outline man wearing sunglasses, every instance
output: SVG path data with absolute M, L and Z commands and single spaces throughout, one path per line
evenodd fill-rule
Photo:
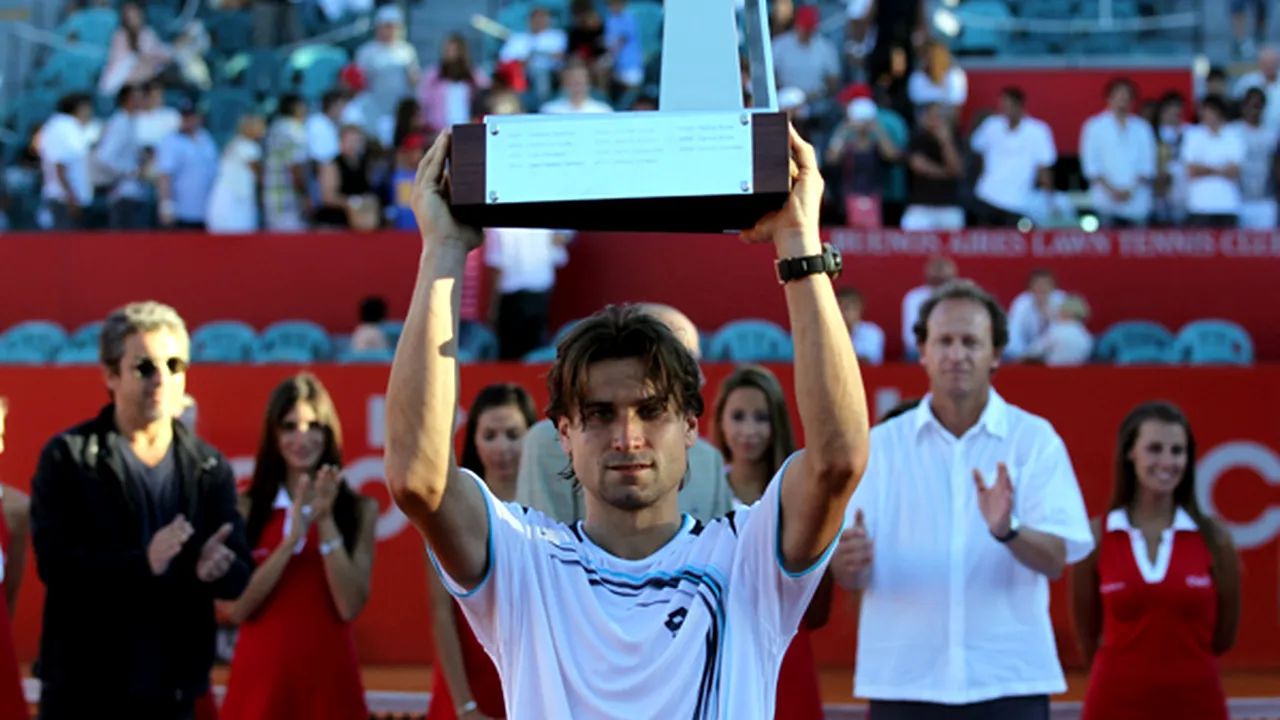
M 37 673 L 43 683 L 39 714 L 42 720 L 108 715 L 153 720 L 191 720 L 194 701 L 208 692 L 215 645 L 214 599 L 235 599 L 246 587 L 253 563 L 236 503 L 234 475 L 225 457 L 177 420 L 184 398 L 190 344 L 184 321 L 170 306 L 143 301 L 116 310 L 105 320 L 100 341 L 100 359 L 110 401 L 96 417 L 54 437 L 42 452 L 32 484 L 32 540 L 38 572 L 47 587 Z

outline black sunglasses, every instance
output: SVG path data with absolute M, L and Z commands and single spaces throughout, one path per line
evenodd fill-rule
M 143 358 L 134 365 L 134 372 L 137 377 L 144 380 L 150 380 L 156 377 L 159 371 L 159 367 L 155 361 L 150 358 Z M 188 367 L 188 362 L 182 358 L 174 357 L 170 357 L 164 363 L 170 375 L 180 375 L 185 373 Z

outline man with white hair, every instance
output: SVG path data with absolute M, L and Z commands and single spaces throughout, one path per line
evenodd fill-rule
M 572 523 L 584 518 L 585 509 L 581 486 L 565 476 L 571 462 L 561 446 L 555 425 L 548 419 L 544 419 L 529 429 L 525 436 L 517 480 L 516 503 L 538 510 L 560 522 Z M 681 511 L 705 522 L 725 514 L 733 508 L 734 495 L 726 479 L 723 457 L 714 446 L 700 438 L 689 451 L 687 481 L 679 496 Z M 698 329 L 687 316 L 672 306 L 650 303 L 640 306 L 648 313 L 667 325 L 696 359 L 701 359 Z
M 1258 55 L 1257 68 L 1243 75 L 1232 85 L 1231 92 L 1234 100 L 1240 101 L 1251 88 L 1258 88 L 1265 94 L 1266 100 L 1261 124 L 1275 132 L 1280 132 L 1280 51 L 1270 46 L 1262 49 Z

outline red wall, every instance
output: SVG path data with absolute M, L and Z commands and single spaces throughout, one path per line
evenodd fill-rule
M 1063 370 L 1015 367 L 1000 371 L 998 387 L 1009 400 L 1051 420 L 1066 442 L 1091 514 L 1101 514 L 1109 495 L 1114 437 L 1121 419 L 1137 402 L 1163 397 L 1180 404 L 1192 420 L 1201 453 L 1200 482 L 1236 535 L 1243 557 L 1244 612 L 1238 645 L 1224 660 L 1228 667 L 1280 670 L 1280 610 L 1277 540 L 1280 529 L 1280 429 L 1272 410 L 1280 403 L 1280 369 L 1142 369 L 1098 367 Z M 356 624 L 360 656 L 367 663 L 408 664 L 428 662 L 432 654 L 421 538 L 388 502 L 382 467 L 382 404 L 387 372 L 386 367 L 316 367 L 333 396 L 344 426 L 346 478 L 361 491 L 378 499 L 383 506 L 371 601 Z M 96 369 L 0 368 L 0 394 L 10 398 L 6 452 L 0 456 L 0 479 L 26 489 L 40 449 L 50 436 L 95 412 L 104 395 Z M 241 478 L 250 474 L 261 415 L 271 388 L 294 370 L 286 367 L 213 367 L 195 368 L 188 386 L 198 403 L 196 430 L 231 457 Z M 546 401 L 544 366 L 477 365 L 463 368 L 461 400 L 467 405 L 482 386 L 499 381 L 518 381 L 532 392 L 540 406 Z M 837 599 L 829 626 L 817 634 L 815 642 L 820 663 L 849 666 L 853 660 L 856 621 L 843 597 Z M 911 366 L 867 368 L 868 393 L 883 409 L 899 397 L 920 396 L 927 388 L 923 373 Z M 19 651 L 25 661 L 33 658 L 39 633 L 42 588 L 29 561 L 17 613 Z M 1064 663 L 1077 665 L 1066 601 L 1066 584 L 1054 582 L 1052 613 Z M 730 367 L 721 365 L 706 366 L 708 403 Z M 790 365 L 774 368 L 786 389 L 793 383 Z
M 421 247 L 417 236 L 406 232 L 371 235 L 330 234 L 227 237 L 188 234 L 60 235 L 6 235 L 0 254 L 0 329 L 27 318 L 48 318 L 70 327 L 102 317 L 113 307 L 132 300 L 154 298 L 174 304 L 193 326 L 213 319 L 237 318 L 261 327 L 280 318 L 313 318 L 333 331 L 348 331 L 355 323 L 358 300 L 372 292 L 386 296 L 394 317 L 405 313 Z M 834 230 L 828 236 L 845 254 L 845 275 L 839 282 L 859 286 L 867 299 L 867 317 L 886 329 L 890 358 L 900 351 L 900 300 L 907 290 L 921 282 L 924 259 L 939 251 L 956 257 L 961 274 L 979 282 L 1007 303 L 1024 288 L 1027 273 L 1036 267 L 1051 267 L 1064 288 L 1082 293 L 1093 307 L 1090 326 L 1096 333 L 1117 320 L 1149 317 L 1175 330 L 1189 320 L 1204 317 L 1232 317 L 1252 332 L 1260 359 L 1280 360 L 1280 325 L 1268 292 L 1280 277 L 1280 232 L 1131 231 L 1120 233 L 973 231 L 946 234 Z M 770 246 L 747 246 L 728 236 L 583 234 L 570 246 L 570 262 L 560 273 L 552 307 L 552 328 L 613 302 L 662 301 L 684 309 L 701 328 L 711 330 L 741 317 L 762 317 L 786 324 L 785 305 L 775 278 Z

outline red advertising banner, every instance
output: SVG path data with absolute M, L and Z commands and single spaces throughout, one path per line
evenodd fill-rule
M 1177 92 L 1187 99 L 1194 97 L 1192 69 L 1189 64 L 1185 67 L 1156 69 L 1086 68 L 1065 67 L 1028 69 L 972 67 L 965 68 L 968 80 L 968 100 L 965 106 L 963 120 L 968 128 L 977 111 L 996 111 L 1000 94 L 1008 87 L 1018 87 L 1026 96 L 1026 113 L 1050 124 L 1059 155 L 1073 155 L 1077 153 L 1081 130 L 1085 119 L 1104 110 L 1106 86 L 1113 80 L 1124 77 L 1132 81 L 1137 89 L 1138 101 L 1156 100 L 1169 91 Z
M 1014 403 L 1049 418 L 1066 441 L 1091 514 L 1102 514 L 1110 494 L 1115 435 L 1122 417 L 1138 402 L 1163 397 L 1179 404 L 1190 416 L 1199 445 L 1200 497 L 1231 526 L 1243 558 L 1244 607 L 1239 641 L 1224 663 L 1236 669 L 1280 669 L 1280 580 L 1277 536 L 1280 532 L 1280 430 L 1272 410 L 1280 401 L 1280 368 L 1224 369 L 1142 369 L 1097 367 L 1063 370 L 1015 367 L 1000 371 L 999 390 Z M 315 368 L 333 395 L 344 427 L 347 481 L 382 504 L 371 602 L 356 623 L 360 657 L 369 664 L 417 664 L 430 662 L 431 644 L 422 539 L 387 499 L 382 462 L 385 367 L 329 366 Z M 5 453 L 0 456 L 0 479 L 25 490 L 41 447 L 55 433 L 96 412 L 105 395 L 96 369 L 0 368 L 0 393 L 11 400 Z M 240 478 L 249 476 L 262 414 L 270 390 L 293 369 L 265 367 L 199 367 L 191 376 L 189 389 L 197 401 L 196 430 L 232 458 Z M 880 412 L 903 398 L 922 395 L 928 383 L 920 369 L 904 366 L 867 369 L 868 392 Z M 462 398 L 467 404 L 482 387 L 493 382 L 520 382 L 545 404 L 544 366 L 481 365 L 464 368 Z M 856 621 L 842 597 L 836 604 L 829 626 L 816 635 L 818 661 L 831 666 L 850 666 L 856 639 Z M 30 562 L 17 612 L 19 650 L 25 661 L 33 658 L 38 640 L 43 589 Z M 1063 580 L 1054 583 L 1052 612 L 1064 663 L 1077 666 Z M 706 366 L 708 402 L 731 367 Z M 790 366 L 775 368 L 785 387 L 793 386 Z
M 101 318 L 112 308 L 134 299 L 153 298 L 175 305 L 192 326 L 218 319 L 241 319 L 259 328 L 282 318 L 309 318 L 336 332 L 349 332 L 356 322 L 359 299 L 371 293 L 386 297 L 393 317 L 404 316 L 422 245 L 413 233 L 220 236 L 189 234 L 6 235 L 0 271 L 0 330 L 25 319 L 50 319 L 70 328 Z M 1280 360 L 1280 329 L 1270 303 L 1260 300 L 1280 276 L 1280 231 L 1139 230 L 1116 232 L 1047 231 L 1027 234 L 1001 230 L 971 230 L 954 233 L 906 233 L 894 230 L 868 232 L 836 229 L 827 237 L 845 253 L 845 274 L 838 282 L 859 287 L 866 298 L 866 317 L 886 330 L 888 358 L 901 357 L 901 300 L 906 292 L 922 282 L 924 259 L 939 252 L 955 257 L 962 275 L 976 280 L 1007 304 L 1023 289 L 1029 271 L 1045 266 L 1055 272 L 1062 287 L 1082 294 L 1093 308 L 1089 327 L 1097 333 L 1118 320 L 1142 318 L 1158 321 L 1174 330 L 1190 320 L 1206 317 L 1230 318 L 1251 331 L 1259 359 Z M 589 234 L 579 235 L 569 247 L 569 264 L 559 271 L 552 303 L 552 328 L 613 302 L 662 301 L 683 309 L 704 331 L 749 316 L 787 324 L 786 309 L 774 274 L 772 247 L 744 245 L 732 236 Z

